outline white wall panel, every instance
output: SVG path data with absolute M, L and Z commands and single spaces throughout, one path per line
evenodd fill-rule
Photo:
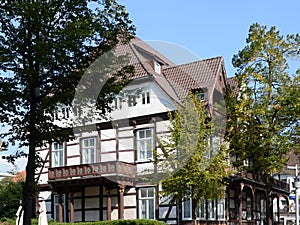
M 128 127 L 124 128 L 127 130 L 121 131 L 123 130 L 119 129 L 118 136 L 121 137 L 128 137 L 133 136 L 133 130 L 128 130 Z
M 80 222 L 82 220 L 81 213 L 80 211 L 75 211 L 74 214 L 74 222 Z
M 101 151 L 102 153 L 107 152 L 116 151 L 116 140 L 104 141 L 103 139 L 101 142 Z
M 101 130 L 101 140 L 109 139 L 117 137 L 116 136 L 116 130 L 114 129 L 109 129 L 105 130 Z
M 136 209 L 125 209 L 124 212 L 124 219 L 128 220 L 131 219 L 135 219 L 137 218 Z
M 99 187 L 88 187 L 86 188 L 85 189 L 85 195 L 88 196 L 95 195 L 99 195 Z
M 98 221 L 99 219 L 99 210 L 94 210 L 92 211 L 86 211 L 85 214 L 85 221 Z
M 102 154 L 101 157 L 102 162 L 116 161 L 116 153 L 112 153 L 108 154 Z
M 134 163 L 135 155 L 134 157 L 134 153 L 133 151 L 131 152 L 119 152 L 119 160 L 124 162 L 133 163 Z
M 99 208 L 99 198 L 86 198 L 85 201 L 85 208 Z
M 124 150 L 128 150 L 129 148 L 129 150 L 134 148 L 134 138 L 132 137 L 130 138 L 123 138 L 119 139 L 119 149 L 120 151 Z
M 124 196 L 124 204 L 125 208 L 127 206 L 136 206 L 136 196 L 134 195 L 130 195 L 128 196 Z

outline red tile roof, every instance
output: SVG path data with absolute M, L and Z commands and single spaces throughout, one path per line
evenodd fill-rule
M 223 62 L 223 57 L 217 57 L 198 61 L 169 68 L 165 69 L 163 72 L 167 80 L 169 80 L 172 86 L 180 98 L 185 97 L 191 89 L 207 88 L 212 87 L 216 80 L 220 74 L 220 68 Z
M 181 65 L 176 65 L 156 50 L 138 38 L 135 38 L 127 45 L 118 46 L 115 51 L 117 55 L 128 55 L 129 65 L 133 65 L 135 69 L 134 79 L 146 77 L 152 78 L 174 101 L 180 102 L 180 98 L 187 96 L 188 92 L 192 89 L 207 88 L 211 87 L 213 88 L 221 72 L 220 69 L 224 63 L 222 57 L 216 57 L 185 64 Z M 154 69 L 154 61 L 159 62 L 162 68 L 162 73 L 160 74 L 156 73 Z
M 22 171 L 21 171 L 15 174 L 13 178 L 12 179 L 13 182 L 25 182 L 26 176 L 26 171 L 24 170 Z
M 238 90 L 238 83 L 236 77 L 229 77 L 231 78 L 227 78 L 227 83 L 230 87 L 233 92 L 237 92 Z

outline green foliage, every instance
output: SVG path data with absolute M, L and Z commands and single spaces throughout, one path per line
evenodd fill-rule
M 125 8 L 118 4 L 116 0 L 98 1 L 83 0 L 69 1 L 17 1 L 13 0 L 1 4 L 0 9 L 1 24 L 0 29 L 0 69 L 2 74 L 0 80 L 0 94 L 1 122 L 10 125 L 8 134 L 10 143 L 20 141 L 22 145 L 28 146 L 30 135 L 29 123 L 34 119 L 37 126 L 36 139 L 36 145 L 42 145 L 45 140 L 63 141 L 69 139 L 72 135 L 71 130 L 61 128 L 53 125 L 53 120 L 50 116 L 59 104 L 71 105 L 76 87 L 83 73 L 99 56 L 115 47 L 119 43 L 125 43 L 132 38 L 134 30 Z M 107 83 L 106 91 L 110 86 L 115 92 L 122 88 L 115 83 L 118 78 L 111 78 Z M 103 95 L 99 105 L 104 104 L 103 110 L 108 108 Z M 94 9 L 88 8 L 91 3 Z
M 228 140 L 231 144 L 232 154 L 238 156 L 235 166 L 240 169 L 245 169 L 251 172 L 255 175 L 267 181 L 268 177 L 274 172 L 282 169 L 286 162 L 287 158 L 286 156 L 289 151 L 297 147 L 297 135 L 294 128 L 298 128 L 299 118 L 299 75 L 292 75 L 289 69 L 289 60 L 298 58 L 300 53 L 300 34 L 283 36 L 273 26 L 269 29 L 265 26 L 254 24 L 250 28 L 246 47 L 233 57 L 233 64 L 237 69 L 236 76 L 239 88 L 239 92 L 234 96 L 227 96 L 227 111 L 229 119 L 228 128 Z M 245 168 L 243 162 L 249 160 L 249 166 Z
M 24 191 L 24 224 L 30 224 L 32 197 L 35 193 L 34 174 L 40 158 L 35 153 L 35 148 L 54 141 L 61 142 L 74 138 L 72 127 L 60 126 L 53 123 L 54 119 L 52 115 L 59 105 L 71 106 L 77 85 L 87 68 L 99 57 L 119 44 L 127 43 L 132 37 L 135 29 L 132 25 L 125 8 L 115 0 L 72 0 L 62 1 L 26 0 L 22 1 L 14 0 L 1 2 L 0 7 L 0 107 L 1 111 L 0 121 L 8 126 L 8 132 L 0 135 L 8 137 L 9 142 L 13 144 L 17 141 L 23 146 L 28 146 L 29 150 L 26 171 L 26 179 Z M 114 91 L 120 90 L 124 86 L 123 74 L 116 73 L 120 76 L 112 76 L 107 80 L 105 90 Z M 111 98 L 102 93 L 97 100 L 104 114 L 108 108 L 108 103 Z
M 184 197 L 190 197 L 197 202 L 203 199 L 214 199 L 223 196 L 225 183 L 224 181 L 227 176 L 228 160 L 226 160 L 226 149 L 222 142 L 222 138 L 215 134 L 216 127 L 208 117 L 205 105 L 197 97 L 197 95 L 190 95 L 188 100 L 183 101 L 183 105 L 178 107 L 177 111 L 170 113 L 170 124 L 169 128 L 170 134 L 165 140 L 160 140 L 160 146 L 161 152 L 157 151 L 157 161 L 158 170 L 161 174 L 162 184 L 162 196 L 173 196 L 173 200 L 177 200 L 181 201 Z M 195 205 L 193 209 L 195 213 Z
M 20 201 L 22 198 L 22 183 L 20 182 L 13 182 L 11 178 L 3 178 L 0 182 L 0 218 L 1 220 L 5 220 L 5 218 L 14 218 L 18 209 L 20 205 Z
M 83 222 L 77 223 L 75 224 L 84 225 L 119 225 L 161 225 L 165 224 L 165 223 L 154 220 L 138 219 L 134 219 L 136 220 L 121 220 L 103 221 L 87 222 Z M 57 224 L 57 225 L 61 225 L 64 223 L 59 223 L 61 224 Z

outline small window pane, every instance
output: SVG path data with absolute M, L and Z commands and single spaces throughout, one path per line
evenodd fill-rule
M 144 135 L 144 131 L 141 131 L 139 132 L 140 138 L 144 138 L 145 136 Z
M 154 197 L 154 188 L 152 188 L 148 190 L 148 197 Z
M 146 137 L 151 137 L 152 133 L 151 130 L 146 130 Z

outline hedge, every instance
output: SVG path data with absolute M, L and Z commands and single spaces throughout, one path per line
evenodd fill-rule
M 52 220 L 50 220 L 48 221 L 48 225 L 64 225 L 68 224 L 81 225 L 165 225 L 165 223 L 158 221 L 154 220 L 136 219 L 134 220 L 122 220 L 102 221 L 86 222 L 66 223 L 59 223 Z M 11 219 L 3 218 L 0 221 L 0 225 L 15 225 L 15 219 Z M 38 225 L 38 221 L 37 219 L 33 219 L 32 221 L 32 225 Z
M 86 222 L 79 222 L 75 224 L 77 225 L 165 225 L 165 223 L 158 221 L 154 220 L 136 219 L 134 220 L 120 220 L 104 221 Z M 53 223 L 56 225 L 65 225 L 65 223 Z M 51 225 L 50 222 L 49 225 Z

